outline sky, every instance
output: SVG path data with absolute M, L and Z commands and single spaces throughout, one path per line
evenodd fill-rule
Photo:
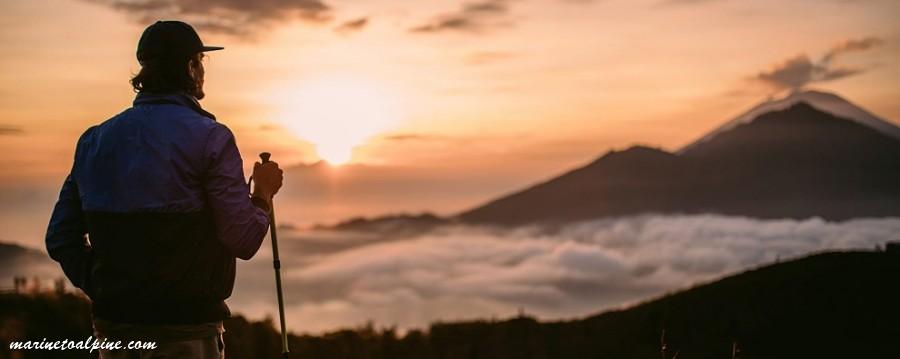
M 714 0 L 508 0 L 399 2 L 395 1 L 275 0 L 260 2 L 217 0 L 16 0 L 0 2 L 0 203 L 0 239 L 38 247 L 58 188 L 69 169 L 76 139 L 84 130 L 129 107 L 134 94 L 126 80 L 140 68 L 133 55 L 141 31 L 156 19 L 181 19 L 194 24 L 207 44 L 226 46 L 207 60 L 205 107 L 235 132 L 248 169 L 258 152 L 269 151 L 289 172 L 281 202 L 285 220 L 304 224 L 401 211 L 431 211 L 448 215 L 585 163 L 607 151 L 641 143 L 674 151 L 762 100 L 798 88 L 814 88 L 837 93 L 889 121 L 900 122 L 900 41 L 899 2 L 891 0 L 742 1 Z M 297 180 L 311 176 L 326 184 L 330 192 L 309 194 Z M 332 165 L 310 166 L 323 158 Z M 365 188 L 385 189 L 381 196 Z

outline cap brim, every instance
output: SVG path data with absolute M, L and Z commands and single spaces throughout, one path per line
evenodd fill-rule
M 224 49 L 224 47 L 216 46 L 203 46 L 201 52 L 215 51 Z

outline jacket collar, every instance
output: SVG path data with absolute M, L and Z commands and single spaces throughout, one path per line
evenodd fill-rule
M 183 92 L 165 93 L 151 93 L 142 91 L 137 94 L 133 102 L 133 106 L 152 104 L 173 104 L 187 107 L 204 116 L 216 120 L 216 117 L 211 113 L 203 109 L 196 98 Z

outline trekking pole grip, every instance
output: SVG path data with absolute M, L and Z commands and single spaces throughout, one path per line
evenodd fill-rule
M 259 156 L 262 162 L 260 163 L 265 163 L 269 162 L 271 155 L 269 152 L 263 152 L 259 154 Z

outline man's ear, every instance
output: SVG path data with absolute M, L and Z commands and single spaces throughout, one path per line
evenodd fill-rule
M 202 63 L 199 57 L 200 56 L 196 56 L 191 58 L 188 62 L 188 68 L 189 74 L 193 77 L 197 76 L 195 75 L 200 71 L 198 71 L 202 65 Z
M 192 79 L 195 78 L 195 60 L 196 59 L 192 58 L 187 62 L 187 68 L 188 74 Z
M 189 76 L 197 82 L 201 82 L 205 73 L 202 62 L 202 54 L 198 54 L 198 55 L 191 58 L 188 62 L 188 72 Z

